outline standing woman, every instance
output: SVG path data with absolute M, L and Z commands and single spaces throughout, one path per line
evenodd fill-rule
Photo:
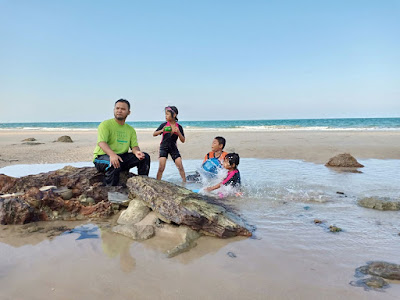
M 162 134 L 162 139 L 160 144 L 159 159 L 159 168 L 157 174 L 157 179 L 160 180 L 164 171 L 168 154 L 169 154 L 174 161 L 176 166 L 177 167 L 183 182 L 186 182 L 185 172 L 183 167 L 182 160 L 181 156 L 177 147 L 177 141 L 178 137 L 183 144 L 185 142 L 185 138 L 183 129 L 181 125 L 177 123 L 178 119 L 177 117 L 178 113 L 178 109 L 174 106 L 167 106 L 165 109 L 165 116 L 166 122 L 162 123 L 156 130 L 153 134 L 153 136 L 157 136 Z

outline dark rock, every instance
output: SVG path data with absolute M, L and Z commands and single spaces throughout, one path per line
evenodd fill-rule
M 376 262 L 371 262 L 369 263 L 365 266 L 359 267 L 356 271 L 360 272 L 364 274 L 367 274 L 380 277 L 391 280 L 400 280 L 400 265 L 386 262 L 378 261 L 374 261 Z
M 231 252 L 227 252 L 227 255 L 232 258 L 236 258 L 237 257 L 235 253 Z
M 168 223 L 174 223 L 180 225 L 186 225 L 195 230 L 200 231 L 208 235 L 220 237 L 228 237 L 240 235 L 245 236 L 250 236 L 252 235 L 242 219 L 222 206 L 217 204 L 216 200 L 198 194 L 187 189 L 168 182 L 158 180 L 144 176 L 134 176 L 127 181 L 127 185 L 132 196 L 136 196 L 141 200 L 145 202 L 147 206 L 157 213 L 160 219 Z
M 314 223 L 317 224 L 322 224 L 323 222 L 323 221 L 318 219 L 314 219 Z
M 66 136 L 62 136 L 58 138 L 57 141 L 58 142 L 64 142 L 71 143 L 74 141 L 70 138 L 72 137 Z
M 13 178 L 5 175 L 0 175 L 0 192 L 10 194 L 15 193 L 16 196 L 1 199 L 3 204 L 0 208 L 0 223 L 5 224 L 21 224 L 29 222 L 41 220 L 45 221 L 50 220 L 71 220 L 91 218 L 105 218 L 110 216 L 113 212 L 111 205 L 107 200 L 108 191 L 122 191 L 122 187 L 109 187 L 102 186 L 102 182 L 97 182 L 92 178 L 102 178 L 98 174 L 95 168 L 75 168 L 68 166 L 60 170 L 17 178 Z M 44 186 L 51 186 L 62 187 L 59 189 L 48 189 L 40 191 L 38 187 Z M 84 194 L 86 200 L 83 204 L 76 200 Z M 62 191 L 69 191 L 67 195 L 62 198 Z M 85 204 L 92 204 L 86 207 Z
M 364 167 L 362 164 L 358 163 L 358 162 L 354 157 L 347 153 L 343 153 L 345 154 L 340 154 L 330 159 L 325 165 L 325 166 L 330 167 L 338 167 L 357 168 Z
M 364 207 L 379 210 L 392 210 L 392 211 L 396 210 L 400 210 L 400 201 L 396 201 L 391 199 L 392 198 L 384 197 L 369 197 L 358 200 L 358 205 Z
M 32 142 L 37 140 L 34 138 L 27 138 L 21 141 L 24 142 Z
M 38 219 L 38 217 L 34 209 L 30 205 L 19 199 L 15 198 L 9 198 L 5 199 L 0 199 L 0 224 L 4 225 L 11 224 L 23 224 L 28 223 L 34 221 Z
M 22 144 L 29 145 L 38 145 L 43 144 L 45 143 L 35 142 L 25 142 Z
M 342 229 L 336 226 L 331 225 L 330 227 L 329 225 L 329 230 L 332 232 L 341 232 L 342 230 Z

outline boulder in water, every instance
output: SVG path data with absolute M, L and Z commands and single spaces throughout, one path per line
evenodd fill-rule
M 325 166 L 330 167 L 338 167 L 353 168 L 357 168 L 364 167 L 364 165 L 360 164 L 353 156 L 348 153 L 343 153 L 331 158 L 325 165 Z
M 385 279 L 394 280 L 400 280 L 400 265 L 397 264 L 380 261 L 372 261 L 374 262 L 370 262 L 366 265 L 358 268 L 356 271 L 366 274 L 380 277 Z
M 172 223 L 180 225 L 186 225 L 194 230 L 199 231 L 205 234 L 222 238 L 234 236 L 251 236 L 252 234 L 246 226 L 245 222 L 238 216 L 228 210 L 220 204 L 214 199 L 200 195 L 180 186 L 165 181 L 161 181 L 145 176 L 135 176 L 127 180 L 127 185 L 129 189 L 131 198 L 136 197 L 141 200 L 149 207 L 156 212 L 160 219 L 168 223 Z
M 358 205 L 367 208 L 386 211 L 384 210 L 389 210 L 393 211 L 400 210 L 400 201 L 392 200 L 391 198 L 385 197 L 368 197 L 358 200 Z

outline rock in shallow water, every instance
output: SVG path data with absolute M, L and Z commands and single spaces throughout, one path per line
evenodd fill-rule
M 117 221 L 117 223 L 122 225 L 129 224 L 134 224 L 139 222 L 145 217 L 146 217 L 150 210 L 142 201 L 138 200 L 132 200 L 129 204 L 128 208 L 122 212 L 120 216 Z
M 383 287 L 388 285 L 388 284 L 383 278 L 375 276 L 368 278 L 362 280 L 363 283 L 369 287 L 374 288 L 383 288 Z
M 154 232 L 154 227 L 150 225 L 118 225 L 114 227 L 112 231 L 119 234 L 129 237 L 135 240 L 145 240 L 150 238 L 154 236 L 155 230 Z
M 130 193 L 143 201 L 165 221 L 174 223 L 180 225 L 186 225 L 195 230 L 200 231 L 206 234 L 219 237 L 244 236 L 251 236 L 251 233 L 242 219 L 238 216 L 219 205 L 215 204 L 215 200 L 202 196 L 187 189 L 168 182 L 158 180 L 144 176 L 136 176 L 129 179 L 127 183 Z
M 338 167 L 353 168 L 357 168 L 364 167 L 364 165 L 360 164 L 353 156 L 347 153 L 343 153 L 331 158 L 325 165 L 325 166 L 330 167 Z
M 390 211 L 400 210 L 400 201 L 397 201 L 387 197 L 369 197 L 358 200 L 358 205 L 363 207 L 368 208 L 379 210 L 392 210 Z
M 386 262 L 379 261 L 369 262 L 366 266 L 358 267 L 357 271 L 362 273 L 380 277 L 391 280 L 400 280 L 400 265 Z

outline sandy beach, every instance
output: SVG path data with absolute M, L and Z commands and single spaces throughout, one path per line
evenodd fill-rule
M 212 140 L 215 136 L 224 136 L 227 140 L 226 151 L 239 153 L 242 158 L 253 158 L 296 159 L 318 163 L 326 163 L 331 157 L 341 153 L 348 152 L 358 159 L 374 158 L 379 159 L 400 159 L 400 131 L 279 131 L 251 131 L 229 130 L 210 131 L 202 130 L 185 130 L 187 141 L 183 144 L 177 144 L 183 159 L 201 159 L 209 151 Z M 91 161 L 93 150 L 96 144 L 97 130 L 77 131 L 1 130 L 0 135 L 0 167 L 16 164 L 29 164 Z M 161 137 L 152 137 L 152 131 L 146 130 L 137 130 L 139 145 L 142 150 L 149 153 L 153 162 L 158 159 L 158 149 Z M 64 135 L 70 136 L 74 142 L 69 143 L 53 142 Z M 22 140 L 32 137 L 36 139 L 36 145 L 24 144 Z

